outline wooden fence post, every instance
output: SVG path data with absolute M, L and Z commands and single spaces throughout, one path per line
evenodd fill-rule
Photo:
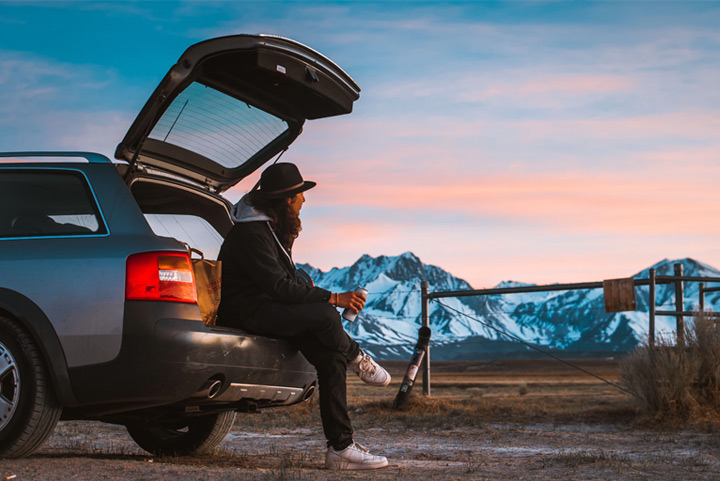
M 428 296 L 429 286 L 429 281 L 422 281 L 421 283 L 422 327 L 429 328 L 429 300 Z M 423 394 L 428 397 L 431 395 L 430 382 L 430 346 L 428 344 L 423 361 Z
M 649 323 L 648 344 L 651 350 L 654 348 L 655 342 L 655 322 L 656 300 L 656 270 L 652 267 L 649 271 Z
M 684 312 L 684 286 L 682 280 L 675 280 L 675 299 L 676 311 L 680 313 Z M 681 313 L 680 315 L 676 316 L 676 342 L 678 347 L 684 346 L 685 342 L 685 331 L 684 318 Z M 677 262 L 674 266 L 674 276 L 679 277 L 683 277 L 683 264 Z

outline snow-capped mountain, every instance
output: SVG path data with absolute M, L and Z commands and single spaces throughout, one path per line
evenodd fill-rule
M 434 359 L 468 359 L 528 353 L 528 348 L 497 331 L 500 330 L 545 349 L 572 351 L 576 356 L 591 352 L 604 354 L 631 350 L 648 333 L 648 287 L 636 288 L 637 312 L 605 313 L 602 289 L 511 294 L 458 298 L 446 298 L 430 303 L 430 320 L 432 331 L 432 350 Z M 345 322 L 345 328 L 365 349 L 381 359 L 407 359 L 417 339 L 417 332 L 421 322 L 420 281 L 428 280 L 431 292 L 473 289 L 468 283 L 435 266 L 424 264 L 411 252 L 393 257 L 364 255 L 351 266 L 323 272 L 307 264 L 297 265 L 311 275 L 317 285 L 336 292 L 352 290 L 357 286 L 363 286 L 370 292 L 365 308 L 354 323 Z M 672 275 L 674 263 L 683 263 L 685 276 L 720 277 L 720 270 L 688 258 L 674 261 L 664 260 L 654 265 L 658 275 Z M 658 285 L 656 292 L 658 310 L 674 310 L 674 289 L 672 285 Z M 696 310 L 698 302 L 698 283 L 686 283 L 685 292 L 686 310 Z M 676 318 L 657 316 L 656 323 L 657 331 L 673 331 Z M 717 311 L 720 306 L 720 292 L 706 295 L 706 306 Z M 530 285 L 506 280 L 495 287 L 510 287 Z M 635 278 L 647 278 L 649 268 L 635 274 Z

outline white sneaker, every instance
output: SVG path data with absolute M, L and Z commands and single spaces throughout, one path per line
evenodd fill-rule
M 368 384 L 376 386 L 387 386 L 391 381 L 391 377 L 388 372 L 374 361 L 371 357 L 360 350 L 360 352 L 355 360 L 349 363 L 349 367 L 359 376 L 361 380 Z
M 381 456 L 376 456 L 369 453 L 368 449 L 356 443 L 354 443 L 339 452 L 331 447 L 328 450 L 325 465 L 326 469 L 343 470 L 357 470 L 376 469 L 384 467 L 388 465 L 387 457 Z

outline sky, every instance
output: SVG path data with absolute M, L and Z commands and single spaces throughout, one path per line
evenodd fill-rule
M 351 265 L 360 255 L 397 255 L 410 250 L 424 262 L 440 266 L 478 288 L 491 287 L 504 280 L 539 283 L 595 281 L 629 276 L 663 259 L 693 258 L 720 268 L 720 2 L 520 2 L 308 2 L 6 2 L 0 1 L 0 150 L 89 150 L 111 155 L 160 79 L 189 45 L 211 37 L 241 33 L 267 33 L 292 38 L 330 57 L 355 79 L 363 90 L 350 115 L 308 122 L 282 159 L 299 165 L 305 178 L 319 182 L 308 194 L 302 213 L 303 231 L 294 248 L 295 261 L 326 269 Z M 256 173 L 225 194 L 235 202 L 257 181 Z

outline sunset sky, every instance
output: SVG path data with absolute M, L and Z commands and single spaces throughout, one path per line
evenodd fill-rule
M 269 33 L 293 38 L 334 59 L 363 89 L 352 115 L 310 122 L 282 160 L 298 163 L 306 178 L 319 182 L 307 195 L 302 233 L 295 247 L 295 260 L 324 269 L 349 265 L 362 255 L 395 255 L 411 250 L 426 263 L 438 265 L 478 287 L 490 287 L 505 279 L 538 283 L 589 281 L 628 276 L 664 258 L 691 257 L 720 268 L 720 2 L 322 2 L 0 2 L 0 150 L 94 150 L 110 156 L 161 77 L 190 44 L 212 37 L 240 33 Z M 257 180 L 254 175 L 227 194 L 234 202 Z

